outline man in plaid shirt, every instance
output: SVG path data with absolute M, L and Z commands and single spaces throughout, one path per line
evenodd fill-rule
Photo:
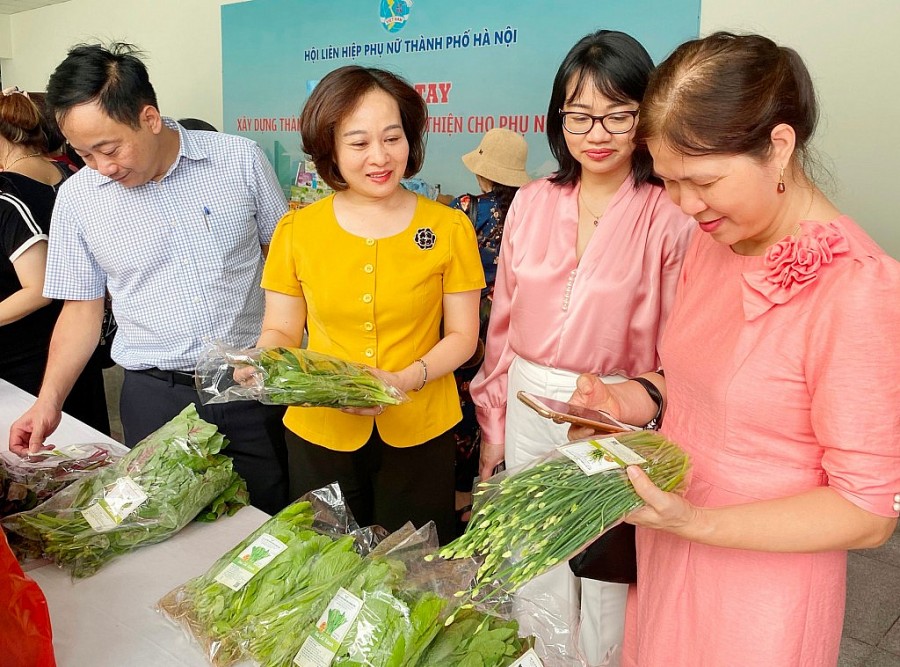
M 108 289 L 119 328 L 110 354 L 126 370 L 121 399 L 121 415 L 126 444 L 132 446 L 194 401 L 202 418 L 216 424 L 232 443 L 225 451 L 234 459 L 236 470 L 247 480 L 253 504 L 273 514 L 287 503 L 286 454 L 281 421 L 284 409 L 248 401 L 200 407 L 193 383 L 193 372 L 205 339 L 220 340 L 238 347 L 251 347 L 259 335 L 265 298 L 259 286 L 266 248 L 277 222 L 288 208 L 272 167 L 256 144 L 244 138 L 212 132 L 190 131 L 161 116 L 147 70 L 130 45 L 116 44 L 108 49 L 96 44 L 74 47 L 49 79 L 46 99 L 68 141 L 87 165 L 61 187 L 51 223 L 44 296 L 66 301 L 51 342 L 49 362 L 37 401 L 10 429 L 10 449 L 21 453 L 38 450 L 61 421 L 61 404 L 99 341 L 105 293 Z

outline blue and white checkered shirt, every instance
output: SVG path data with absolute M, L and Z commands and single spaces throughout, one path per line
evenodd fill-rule
M 164 124 L 180 133 L 180 151 L 173 165 L 161 180 L 128 189 L 86 167 L 62 184 L 52 216 L 44 294 L 51 299 L 93 300 L 109 291 L 119 328 L 110 351 L 113 359 L 128 370 L 155 367 L 167 370 L 193 370 L 206 337 L 241 347 L 252 346 L 260 332 L 265 298 L 260 283 L 263 260 L 260 246 L 268 244 L 278 221 L 288 207 L 273 170 L 258 145 L 244 138 L 215 132 L 185 130 L 167 117 Z

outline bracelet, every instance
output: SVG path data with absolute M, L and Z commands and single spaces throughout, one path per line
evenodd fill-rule
M 428 376 L 428 367 L 426 362 L 421 358 L 414 360 L 422 365 L 423 375 L 422 380 L 422 384 L 416 389 L 413 391 L 419 391 L 424 388 L 427 382 Z
M 647 392 L 651 399 L 657 405 L 657 410 L 655 416 L 643 427 L 648 430 L 655 430 L 661 425 L 663 408 L 663 398 L 661 393 L 654 383 L 647 379 L 642 377 L 634 377 L 630 379 L 640 384 Z

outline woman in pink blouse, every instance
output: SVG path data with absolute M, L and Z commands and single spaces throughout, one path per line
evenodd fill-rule
M 674 201 L 695 218 L 699 229 L 689 248 L 661 353 L 666 378 L 654 378 L 669 400 L 663 430 L 691 455 L 694 476 L 685 497 L 662 492 L 635 466 L 628 475 L 647 504 L 628 518 L 637 526 L 638 572 L 636 595 L 628 602 L 625 665 L 827 667 L 837 664 L 845 598 L 846 550 L 879 546 L 894 532 L 900 507 L 900 357 L 896 333 L 900 327 L 900 267 L 854 221 L 839 212 L 806 175 L 803 161 L 816 124 L 817 110 L 811 76 L 796 53 L 760 36 L 719 33 L 681 45 L 659 68 L 648 89 L 639 130 Z M 642 387 L 632 382 L 610 387 L 584 375 L 573 401 L 610 410 L 628 421 L 646 419 L 655 409 Z
M 649 154 L 632 142 L 639 108 L 653 64 L 645 49 L 627 34 L 601 30 L 582 39 L 568 53 L 555 76 L 547 118 L 547 137 L 560 169 L 552 176 L 521 187 L 508 213 L 501 249 L 484 363 L 470 387 L 482 430 L 480 474 L 485 479 L 502 460 L 510 467 L 526 463 L 566 441 L 565 428 L 537 416 L 514 398 L 519 389 L 563 400 L 571 396 L 578 373 L 594 373 L 618 380 L 659 365 L 657 346 L 671 304 L 691 225 L 654 180 Z M 528 600 L 570 622 L 582 615 L 582 649 L 588 665 L 606 664 L 621 639 L 624 616 L 625 585 L 577 580 L 564 566 L 545 575 L 523 590 L 520 603 Z M 523 608 L 519 621 L 532 631 L 530 614 Z

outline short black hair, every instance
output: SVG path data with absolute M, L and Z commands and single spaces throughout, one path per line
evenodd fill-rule
M 303 151 L 311 157 L 320 176 L 335 191 L 345 190 L 347 185 L 339 170 L 336 160 L 336 128 L 356 107 L 367 93 L 374 90 L 384 91 L 398 103 L 404 133 L 409 144 L 409 152 L 404 177 L 409 178 L 418 173 L 424 163 L 428 112 L 427 106 L 422 96 L 405 80 L 392 72 L 377 68 L 348 65 L 332 71 L 318 82 L 307 101 L 301 114 L 301 138 Z
M 217 128 L 211 124 L 201 119 L 191 118 L 182 118 L 177 121 L 183 128 L 190 130 L 199 130 L 217 132 Z
M 546 119 L 546 130 L 551 152 L 559 165 L 559 169 L 550 181 L 559 184 L 572 184 L 579 181 L 582 165 L 569 153 L 559 111 L 567 103 L 566 89 L 571 80 L 575 82 L 575 94 L 579 94 L 585 85 L 594 85 L 605 96 L 616 102 L 642 102 L 654 64 L 646 49 L 634 38 L 621 31 L 599 30 L 584 37 L 575 44 L 565 57 L 555 76 Z M 645 146 L 637 145 L 632 156 L 632 176 L 636 187 L 648 181 L 659 182 L 653 176 L 652 159 Z
M 158 109 L 157 97 L 144 64 L 138 56 L 141 52 L 131 44 L 118 42 L 106 47 L 100 44 L 81 44 L 73 47 L 51 76 L 47 84 L 46 101 L 48 107 L 61 123 L 73 107 L 96 101 L 107 115 L 114 120 L 136 129 L 140 126 L 140 111 L 148 105 Z

